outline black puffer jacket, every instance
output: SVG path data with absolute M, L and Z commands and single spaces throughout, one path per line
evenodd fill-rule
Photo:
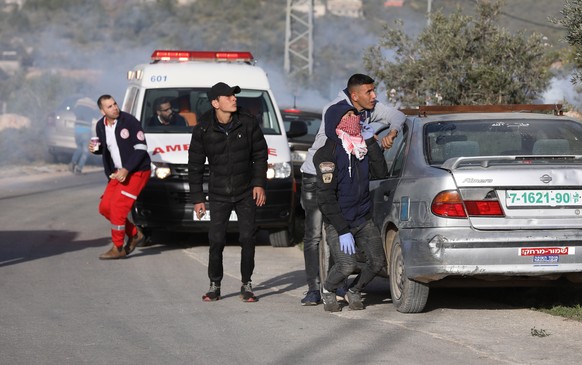
M 236 202 L 252 192 L 253 187 L 265 187 L 266 183 L 267 161 L 268 156 L 266 141 L 257 120 L 251 115 L 239 109 L 233 116 L 228 133 L 217 120 L 214 109 L 201 116 L 199 123 L 193 129 L 192 136 L 189 148 L 189 156 L 188 167 L 191 198 L 193 203 L 204 202 L 203 180 L 206 158 L 208 162 L 210 175 L 209 186 L 209 198 L 216 201 Z

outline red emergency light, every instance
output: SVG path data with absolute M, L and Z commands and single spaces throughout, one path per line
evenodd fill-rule
M 254 59 L 253 55 L 249 52 L 202 51 L 167 50 L 166 50 L 155 50 L 152 54 L 151 58 L 152 62 L 167 61 L 179 61 L 179 62 L 196 60 L 211 61 L 216 61 L 244 62 L 251 63 Z
M 284 109 L 283 112 L 288 113 L 298 114 L 301 113 L 301 110 L 294 108 L 287 108 L 289 109 Z

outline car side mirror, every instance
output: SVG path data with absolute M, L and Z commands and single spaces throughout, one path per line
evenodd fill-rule
M 306 135 L 308 133 L 308 129 L 307 124 L 305 121 L 297 120 L 295 121 L 291 121 L 289 131 L 286 132 L 288 138 L 292 138 L 299 137 Z

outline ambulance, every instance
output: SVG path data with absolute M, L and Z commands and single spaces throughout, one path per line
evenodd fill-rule
M 238 85 L 242 91 L 237 96 L 238 106 L 246 109 L 256 116 L 268 145 L 268 166 L 266 191 L 267 199 L 266 205 L 257 209 L 256 221 L 259 229 L 268 230 L 271 246 L 284 247 L 293 245 L 291 231 L 294 224 L 295 194 L 295 182 L 285 128 L 265 71 L 256 65 L 254 57 L 248 52 L 192 51 L 157 50 L 152 53 L 151 62 L 138 65 L 128 72 L 128 84 L 121 110 L 132 114 L 142 123 L 152 163 L 152 176 L 138 198 L 132 210 L 132 218 L 135 224 L 142 229 L 147 238 L 155 231 L 201 232 L 208 231 L 210 211 L 201 221 L 196 217 L 190 197 L 188 179 L 188 152 L 192 129 L 202 114 L 212 109 L 206 93 L 216 82 L 224 82 L 232 86 Z M 170 100 L 173 111 L 184 117 L 187 125 L 154 126 L 148 122 L 156 115 L 154 105 L 161 99 Z M 232 211 L 228 231 L 236 231 L 238 227 L 236 213 Z M 205 192 L 208 187 L 206 174 L 204 184 Z

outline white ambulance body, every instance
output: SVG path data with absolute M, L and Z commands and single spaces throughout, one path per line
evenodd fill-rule
M 224 82 L 232 86 L 238 85 L 242 90 L 237 96 L 238 106 L 246 109 L 256 115 L 268 143 L 267 204 L 257 210 L 257 223 L 260 228 L 270 231 L 270 238 L 272 246 L 288 246 L 292 244 L 290 233 L 294 217 L 294 193 L 295 187 L 290 154 L 284 126 L 266 74 L 260 67 L 254 66 L 252 55 L 248 52 L 155 51 L 152 55 L 152 63 L 136 65 L 128 74 L 129 81 L 122 108 L 140 120 L 144 129 L 152 164 L 152 177 L 136 202 L 132 214 L 135 223 L 149 236 L 155 230 L 192 231 L 206 231 L 208 227 L 208 218 L 212 213 L 207 214 L 206 221 L 199 221 L 195 216 L 189 195 L 188 174 L 188 151 L 192 129 L 201 115 L 212 108 L 206 95 L 211 86 L 218 82 Z M 187 120 L 189 126 L 151 126 L 149 120 L 155 116 L 154 105 L 161 98 L 169 98 L 173 109 Z M 229 225 L 229 230 L 236 230 L 238 225 L 234 222 Z M 238 218 L 233 213 L 230 219 L 234 221 Z M 203 189 L 207 190 L 206 178 Z

